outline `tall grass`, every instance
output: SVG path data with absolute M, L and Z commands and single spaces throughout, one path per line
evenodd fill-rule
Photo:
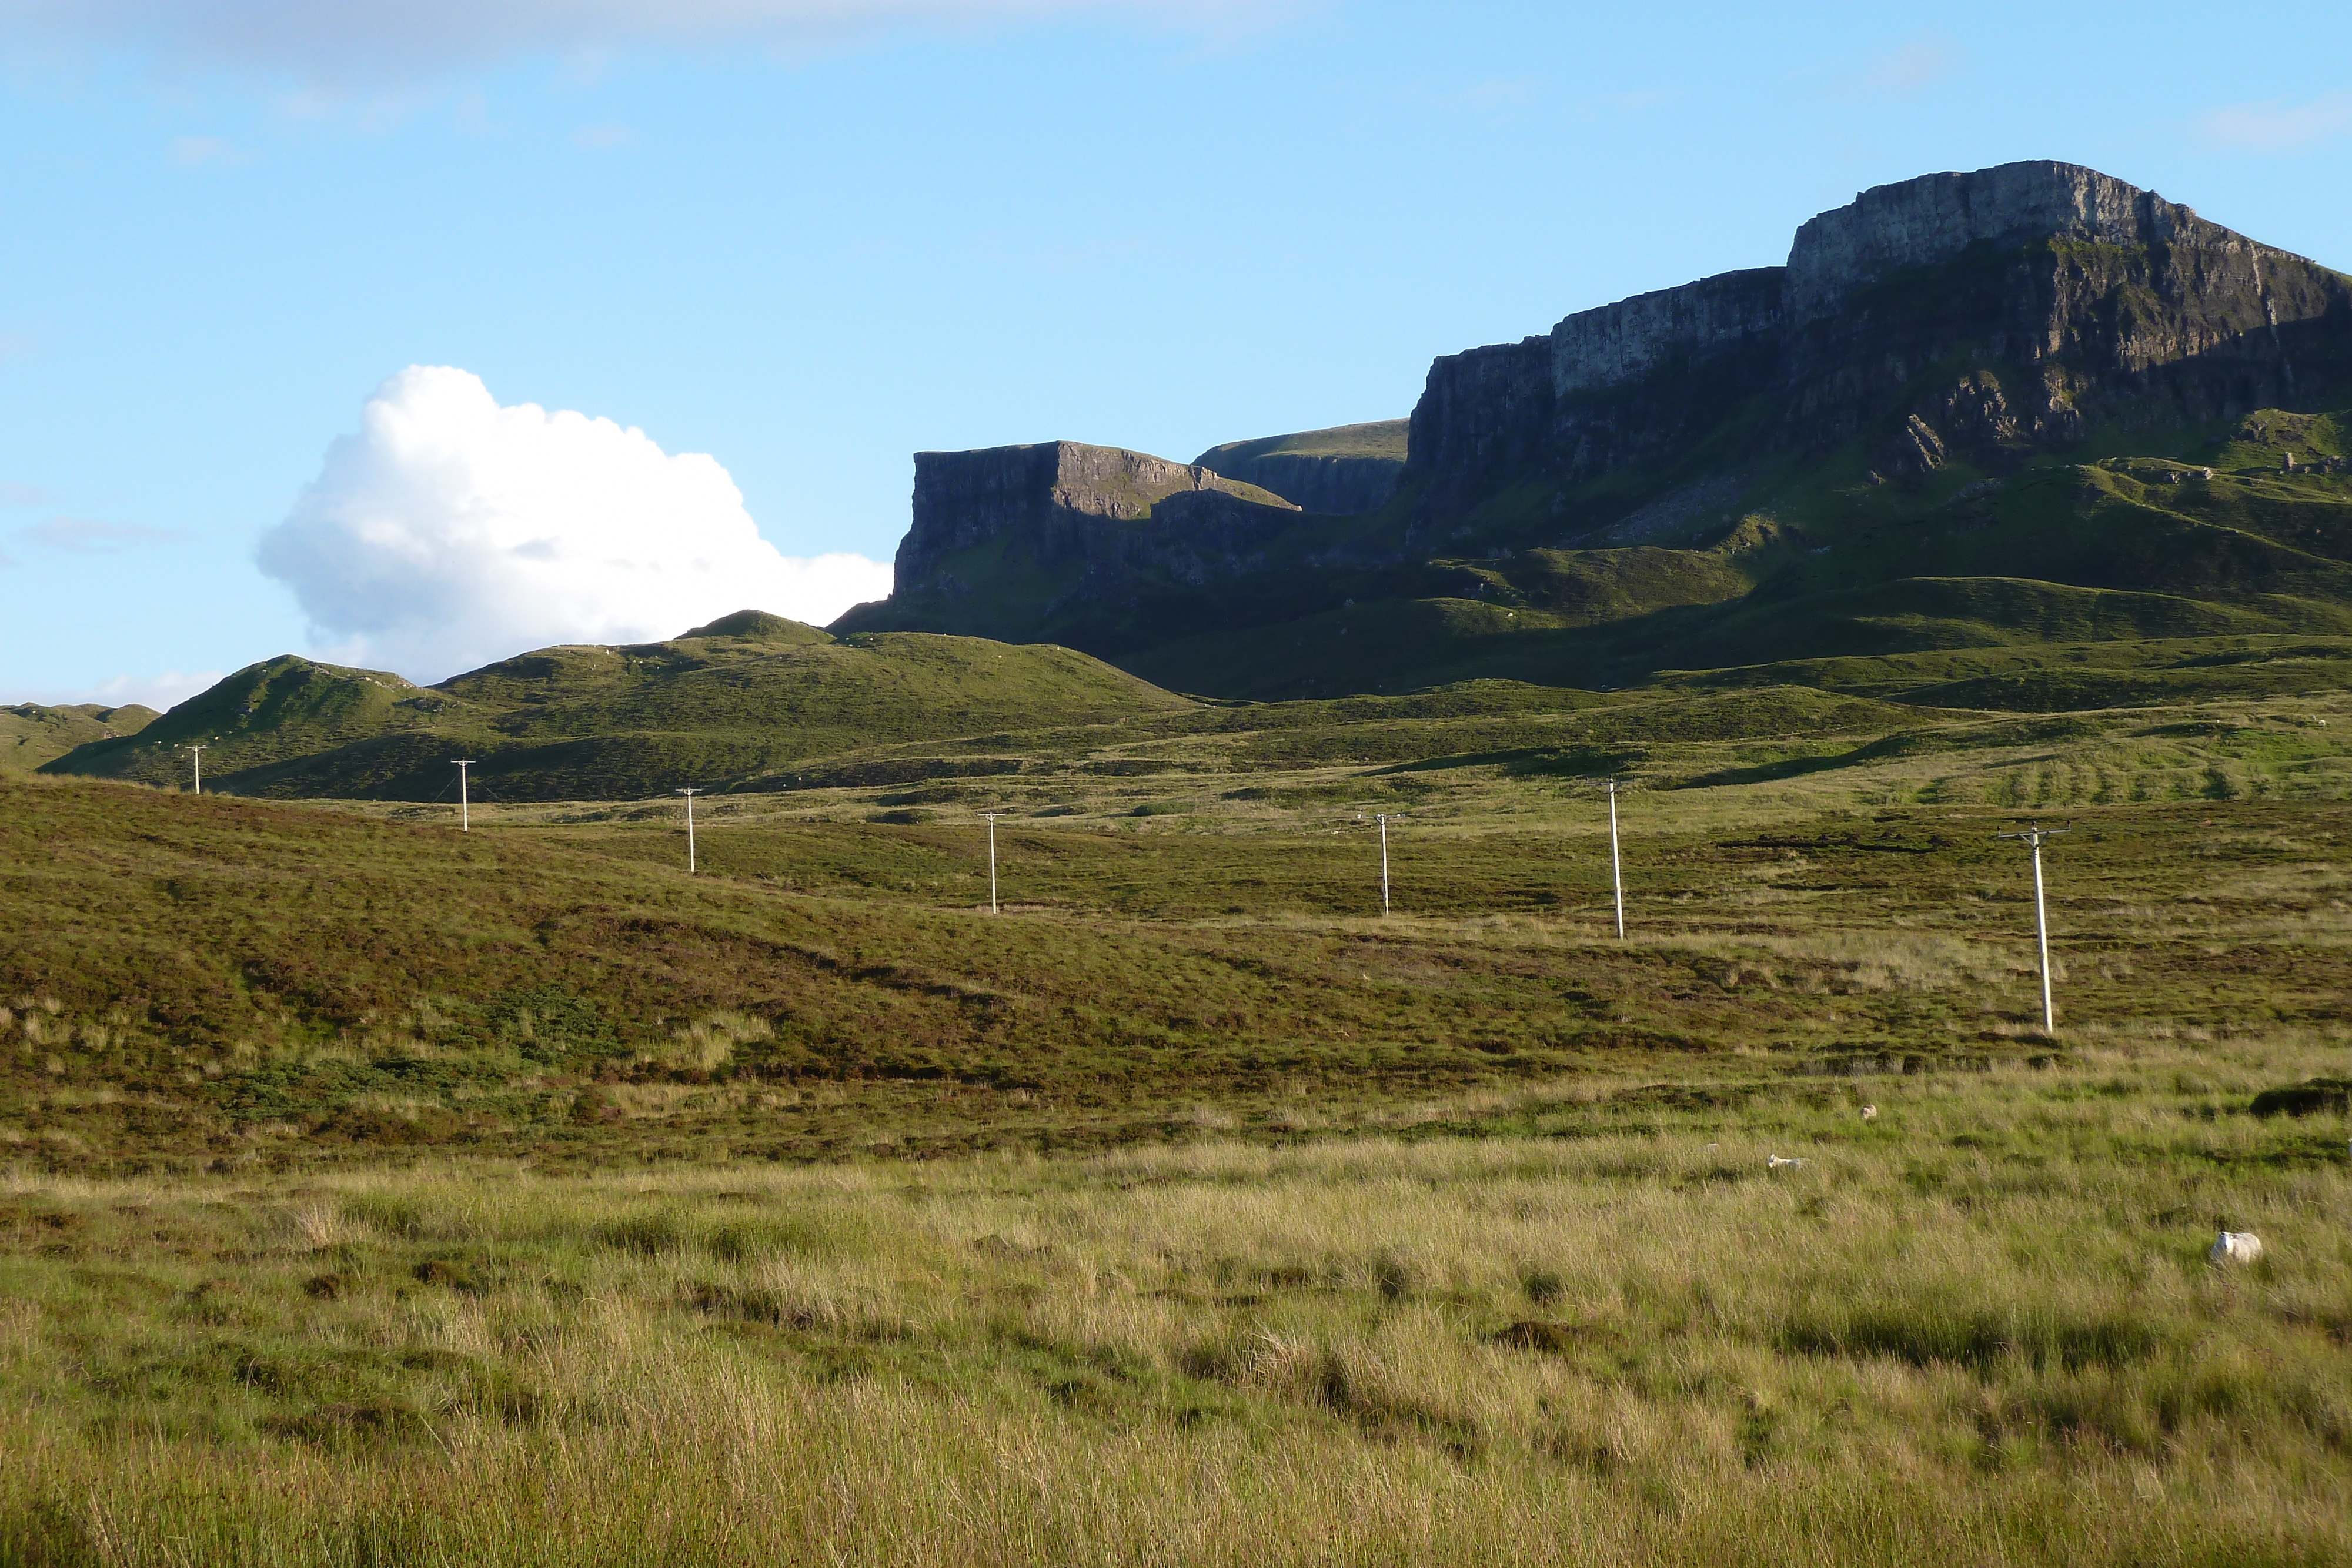
M 1696 1108 L 1648 1135 L 1185 1145 L 1083 1158 L 646 1171 L 556 1178 L 490 1164 L 249 1181 L 85 1182 L 23 1175 L 0 1194 L 0 1563 L 1355 1563 L 2309 1562 L 2352 1554 L 2352 1186 L 2342 1117 L 2257 1123 L 2244 1095 L 2341 1059 L 2340 1040 L 2284 1035 L 2217 1046 L 2111 1040 L 2059 1067 L 1877 1080 L 1869 1124 L 1843 1091 Z M 2261 1233 L 2264 1262 L 2225 1272 L 2203 1256 L 2220 1227 Z

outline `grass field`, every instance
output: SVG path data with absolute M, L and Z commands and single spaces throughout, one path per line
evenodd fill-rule
M 445 806 L 261 802 L 79 779 L 0 781 L 0 1563 L 2321 1563 L 2352 1559 L 2352 1127 L 2340 1109 L 2256 1117 L 2260 1092 L 2352 1074 L 2352 700 L 2323 687 L 2048 716 L 1907 706 L 1860 695 L 1769 686 L 1580 695 L 1505 685 L 1271 709 L 1202 706 L 1104 724 L 874 748 L 777 789 L 708 801 L 690 878 L 674 802 L 488 802 L 462 834 Z M 2049 856 L 2061 1029 L 2040 1030 L 2028 862 L 1995 835 L 2034 815 L 2075 823 Z M 1623 774 L 1628 940 L 1612 936 L 1601 774 Z M 1370 810 L 1391 811 L 1395 915 L 1381 919 Z M 2217 1270 L 2204 1253 L 2221 1228 L 2261 1234 L 2263 1262 Z M 1003 915 L 989 915 L 983 809 L 998 809 Z
M 0 1561 L 360 1563 L 868 1562 L 2309 1563 L 2352 1552 L 2352 1263 L 2342 1117 L 2279 1125 L 2244 1114 L 2254 1087 L 2341 1061 L 2342 1040 L 2271 1031 L 2212 1045 L 2110 1041 L 2056 1066 L 1782 1085 L 1739 1101 L 1658 1095 L 1637 1120 L 1607 1109 L 1634 1081 L 1599 1076 L 1526 1091 L 1562 1123 L 1550 1135 L 1150 1147 L 1091 1157 L 677 1169 L 552 1179 L 509 1163 L 257 1180 L 16 1180 L 0 1192 L 6 1309 L 0 1320 Z M 2203 1260 L 2217 1226 L 2262 1233 L 2265 1260 L 2226 1273 Z

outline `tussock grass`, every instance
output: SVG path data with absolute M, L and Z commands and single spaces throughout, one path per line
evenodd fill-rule
M 1358 732 L 1389 715 L 1288 714 L 1296 755 L 1245 709 L 1202 710 L 1121 738 L 1121 768 L 1037 780 L 1067 814 L 999 826 L 1013 914 L 979 915 L 985 841 L 966 823 L 877 827 L 846 786 L 714 807 L 702 877 L 685 877 L 657 813 L 512 810 L 467 835 L 382 816 L 71 783 L 0 795 L 0 1562 L 141 1563 L 2316 1562 L 2352 1556 L 2352 1261 L 2344 1113 L 2253 1116 L 2263 1092 L 2345 1075 L 2352 819 L 2327 749 L 2282 709 L 1926 725 L 1885 747 L 1868 734 L 1648 739 L 1627 810 L 1632 938 L 1609 925 L 1605 825 L 1557 722 L 1515 694 L 1464 753 Z M 2062 1031 L 2041 1034 L 2026 864 L 1992 837 L 2017 802 L 2077 799 L 2095 795 L 2052 858 Z M 1403 786 L 1417 812 L 1395 835 L 1399 915 L 1374 915 L 1375 848 L 1342 812 Z M 1255 748 L 1265 790 L 1171 778 Z M 2217 1229 L 2257 1231 L 2264 1260 L 2225 1272 L 2204 1258 Z
M 1377 1562 L 2326 1561 L 2352 1550 L 2352 1250 L 2340 1224 L 2352 1196 L 2339 1114 L 2282 1126 L 2247 1114 L 2243 1092 L 2341 1056 L 2342 1040 L 2291 1034 L 2212 1048 L 2147 1040 L 2100 1045 L 2064 1066 L 1882 1080 L 1868 1124 L 1847 1096 L 1725 1107 L 1649 1135 L 1164 1145 L 1097 1156 L 629 1172 L 564 1177 L 478 1163 L 252 1181 L 14 1179 L 0 1194 L 0 1551 L 9 1562 Z M 2203 1257 L 2221 1226 L 2262 1233 L 2264 1261 L 2225 1272 Z M 1766 1172 L 1769 1153 L 1803 1152 L 1805 1168 Z

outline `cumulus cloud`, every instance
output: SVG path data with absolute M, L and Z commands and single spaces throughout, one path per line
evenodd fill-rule
M 2273 101 L 2230 106 L 2210 112 L 2196 122 L 2205 140 L 2228 146 L 2266 151 L 2284 151 L 2324 141 L 2352 129 L 2352 95 L 2337 93 L 2300 104 Z
M 565 643 L 627 643 L 664 639 L 737 609 L 756 608 L 818 624 L 890 590 L 890 567 L 850 553 L 789 559 L 761 538 L 728 472 L 709 455 L 667 453 L 641 431 L 575 412 L 499 405 L 478 377 L 457 368 L 415 366 L 385 381 L 364 405 L 361 433 L 334 442 L 319 476 L 258 549 L 261 568 L 293 589 L 318 640 L 339 657 L 430 681 L 537 646 Z
M 1282 0 L 0 0 L 0 35 L 22 41 L 152 48 L 174 57 L 341 79 L 398 78 L 534 53 L 578 54 L 639 44 L 698 46 L 746 41 L 803 45 L 889 31 L 953 29 L 1070 16 L 1120 15 L 1225 30 L 1261 25 Z

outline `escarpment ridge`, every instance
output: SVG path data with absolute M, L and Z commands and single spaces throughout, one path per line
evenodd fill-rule
M 1405 482 L 1422 490 L 1423 523 L 1447 528 L 1511 486 L 1550 482 L 1546 503 L 1573 523 L 1580 482 L 1680 461 L 1739 413 L 1746 427 L 1714 442 L 1718 467 L 1819 453 L 1861 434 L 1877 435 L 1880 476 L 1939 465 L 1955 446 L 1992 460 L 2074 444 L 2098 424 L 2187 425 L 2339 394 L 2352 380 L 2352 279 L 2199 217 L 2192 209 L 2076 164 L 2033 161 L 1879 186 L 1799 227 L 1785 266 L 1730 273 L 1575 313 L 1542 335 L 1439 358 L 1413 415 Z

